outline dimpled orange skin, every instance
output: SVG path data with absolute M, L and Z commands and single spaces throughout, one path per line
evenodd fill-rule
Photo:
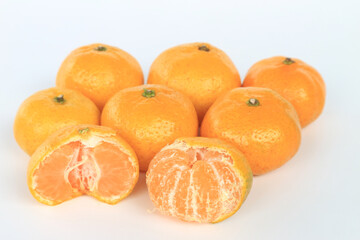
M 161 84 L 169 86 L 184 93 L 190 98 L 194 105 L 198 115 L 199 123 L 202 121 L 203 117 L 208 109 L 218 96 L 227 91 L 241 86 L 240 76 L 235 66 L 229 57 L 221 50 L 207 43 L 189 43 L 170 48 L 159 55 L 152 64 L 149 72 L 148 81 L 149 84 Z M 203 47 L 201 51 L 198 47 Z
M 278 56 L 262 60 L 254 64 L 249 70 L 244 80 L 243 85 L 245 87 L 262 87 L 269 88 L 276 91 L 291 103 L 296 110 L 302 127 L 305 127 L 319 117 L 324 107 L 326 94 L 325 84 L 322 77 L 313 67 L 298 59 L 294 58 L 288 59 L 286 57 Z
M 130 87 L 144 84 L 142 69 L 136 59 L 128 53 L 118 48 L 104 44 L 97 43 L 78 48 L 71 52 L 63 62 L 57 74 L 56 85 L 60 87 L 64 87 L 77 90 L 81 92 L 95 103 L 98 107 L 101 110 L 109 98 L 115 94 L 119 90 Z
M 34 179 L 33 174 L 39 166 L 41 162 L 45 160 L 50 154 L 63 145 L 73 141 L 82 141 L 90 138 L 93 136 L 100 138 L 104 141 L 110 141 L 117 144 L 123 151 L 129 155 L 129 160 L 136 166 L 136 175 L 134 179 L 133 184 L 129 187 L 129 191 L 124 195 L 114 200 L 105 198 L 96 192 L 87 192 L 86 194 L 94 197 L 100 201 L 110 204 L 115 204 L 117 203 L 129 195 L 137 183 L 139 174 L 138 163 L 136 155 L 130 145 L 125 141 L 112 129 L 105 127 L 93 125 L 75 125 L 66 127 L 60 129 L 46 139 L 38 148 L 31 157 L 28 167 L 27 174 L 27 183 L 30 191 L 34 198 L 40 202 L 52 206 L 63 202 L 66 199 L 60 200 L 51 200 L 42 198 L 36 191 L 33 185 Z M 80 192 L 74 192 L 71 198 L 74 198 L 84 194 Z M 88 129 L 87 133 L 81 133 L 81 129 Z
M 91 124 L 98 125 L 100 122 L 100 112 L 94 103 L 89 99 L 80 93 L 74 90 L 54 87 L 35 93 L 24 101 L 19 108 L 15 118 L 13 129 L 15 138 L 20 147 L 30 156 L 36 149 L 49 135 L 63 127 L 78 124 Z M 59 97 L 57 102 L 55 98 L 60 96 L 63 95 L 63 102 Z
M 112 97 L 104 107 L 101 118 L 101 125 L 107 126 L 116 129 L 120 134 L 134 149 L 138 157 L 141 171 L 147 171 L 149 163 L 154 156 L 162 147 L 173 142 L 176 138 L 183 137 L 192 137 L 197 136 L 198 130 L 198 124 L 196 112 L 194 107 L 190 100 L 183 94 L 166 86 L 149 84 L 125 89 L 120 91 Z M 156 92 L 154 97 L 147 97 L 143 96 L 145 89 Z
M 260 175 L 278 168 L 292 158 L 298 150 L 301 139 L 301 129 L 296 112 L 292 105 L 286 100 L 273 90 L 262 88 L 250 88 L 240 88 L 234 89 L 220 97 L 210 108 L 204 118 L 201 128 L 201 136 L 219 138 L 234 144 L 243 152 L 250 165 L 254 175 Z M 248 99 L 257 99 L 260 106 L 249 106 Z

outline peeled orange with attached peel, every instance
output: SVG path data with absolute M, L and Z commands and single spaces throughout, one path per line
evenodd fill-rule
M 97 125 L 100 121 L 100 112 L 94 103 L 89 99 L 79 92 L 74 90 L 55 87 L 43 90 L 36 93 L 31 96 L 24 101 L 19 108 L 15 118 L 13 129 L 15 138 L 20 147 L 28 154 L 31 156 L 38 146 L 44 142 L 46 138 L 56 131 L 66 126 L 80 124 L 92 124 Z
M 90 195 L 103 202 L 111 204 L 115 204 L 130 194 L 138 179 L 139 171 L 137 158 L 135 153 L 132 149 L 115 131 L 110 128 L 92 125 L 77 125 L 64 128 L 51 135 L 35 152 L 32 156 L 28 168 L 28 175 L 27 180 L 30 191 L 37 201 L 49 205 L 55 205 L 71 199 L 81 195 Z
M 163 148 L 152 160 L 146 175 L 146 180 L 150 197 L 156 208 L 163 214 L 175 217 L 181 220 L 186 221 L 209 223 L 213 223 L 221 221 L 233 215 L 240 207 L 245 200 L 250 191 L 252 184 L 252 172 L 244 156 L 236 147 L 221 140 L 208 138 L 196 137 L 191 138 L 182 138 L 178 139 L 173 143 Z

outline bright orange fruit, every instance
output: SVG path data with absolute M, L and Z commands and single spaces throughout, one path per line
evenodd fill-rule
M 71 52 L 63 62 L 57 74 L 56 85 L 60 87 L 64 87 L 77 90 L 81 92 L 93 101 L 99 108 L 101 110 L 109 98 L 113 96 L 118 91 L 125 88 L 143 84 L 143 74 L 140 66 L 136 59 L 128 53 L 118 48 L 104 44 L 97 43 L 78 48 Z
M 31 158 L 28 169 L 28 186 L 33 196 L 40 202 L 49 205 L 55 205 L 84 194 L 92 196 L 101 201 L 111 204 L 115 204 L 130 194 L 138 179 L 139 171 L 137 157 L 132 149 L 114 130 L 104 127 L 92 125 L 77 125 L 64 128 L 51 135 L 36 151 Z
M 279 56 L 262 60 L 254 64 L 249 70 L 245 78 L 243 85 L 245 87 L 262 87 L 269 88 L 276 91 L 291 103 L 296 110 L 302 127 L 306 126 L 318 118 L 322 111 L 325 103 L 325 94 L 326 96 L 325 84 L 320 74 L 312 67 L 299 59 L 293 58 L 287 58 Z
M 28 154 L 31 155 L 42 142 L 50 135 L 57 130 L 69 125 L 82 124 L 99 124 L 100 120 L 100 112 L 94 103 L 89 99 L 78 92 L 73 90 L 60 88 L 51 88 L 37 92 L 26 99 L 20 106 L 16 115 L 13 128 L 15 138 L 20 147 Z
M 244 156 L 236 147 L 221 140 L 207 138 L 196 137 L 192 138 L 183 138 L 177 139 L 174 143 L 163 148 L 154 158 L 151 162 L 146 176 L 146 180 L 150 197 L 156 208 L 163 214 L 176 217 L 184 221 L 189 221 L 211 223 L 219 222 L 233 215 L 240 207 L 245 200 L 250 191 L 252 184 L 252 175 L 251 170 Z
M 198 123 L 195 109 L 190 100 L 183 94 L 166 86 L 158 85 L 143 85 L 122 90 L 113 96 L 104 107 L 101 118 L 101 124 L 116 129 L 120 134 L 134 149 L 138 157 L 141 171 L 146 171 L 150 161 L 159 150 L 166 145 L 174 141 L 176 138 L 190 136 L 197 136 L 198 130 Z
M 159 55 L 152 64 L 149 72 L 148 81 L 149 84 L 161 84 L 166 85 L 182 92 L 190 98 L 196 109 L 198 117 L 200 123 L 207 110 L 219 95 L 229 90 L 241 86 L 240 76 L 235 66 L 229 57 L 221 50 L 207 43 L 189 43 L 170 48 Z
M 244 154 L 250 165 L 254 175 L 258 175 L 266 173 L 279 167 L 292 158 L 298 150 L 301 139 L 301 127 L 295 109 L 289 102 L 274 91 L 269 89 L 247 87 L 249 88 L 237 88 L 230 91 L 218 99 L 210 108 L 204 118 L 201 128 L 201 136 L 206 137 L 211 137 L 223 139 L 237 146 Z

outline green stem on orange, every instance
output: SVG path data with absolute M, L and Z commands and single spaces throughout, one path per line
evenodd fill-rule
M 256 107 L 260 105 L 260 103 L 258 99 L 254 98 L 250 98 L 247 102 L 247 105 L 251 107 Z
M 64 95 L 62 94 L 60 94 L 60 95 L 53 98 L 53 99 L 56 103 L 63 104 L 67 101 L 64 99 Z
M 100 45 L 95 48 L 94 49 L 94 50 L 99 51 L 105 51 L 108 49 L 105 47 Z
M 143 97 L 150 98 L 155 97 L 156 94 L 154 90 L 152 90 L 144 88 L 143 90 L 144 90 L 142 94 Z
M 202 45 L 198 47 L 198 50 L 202 51 L 209 52 L 210 50 L 206 45 Z
M 290 65 L 296 62 L 294 61 L 290 58 L 284 58 L 286 59 L 282 62 L 287 65 Z
M 88 126 L 87 128 L 80 129 L 77 131 L 81 134 L 84 134 L 88 132 L 89 130 Z

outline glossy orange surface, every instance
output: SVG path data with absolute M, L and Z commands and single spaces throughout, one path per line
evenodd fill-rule
M 229 90 L 241 86 L 240 76 L 235 66 L 226 53 L 212 45 L 207 43 L 190 43 L 181 45 L 168 49 L 159 55 L 152 64 L 149 72 L 148 81 L 149 84 L 161 84 L 166 85 L 182 92 L 190 98 L 194 105 L 198 114 L 199 122 L 201 122 L 206 112 L 211 105 L 220 95 Z
M 206 114 L 201 127 L 201 136 L 206 137 L 210 137 L 223 139 L 237 146 L 244 154 L 250 165 L 254 175 L 258 175 L 266 173 L 279 167 L 292 158 L 298 150 L 301 139 L 301 127 L 295 110 L 291 104 L 277 93 L 269 89 L 261 88 L 237 88 L 232 90 L 218 99 L 211 107 Z
M 149 162 L 160 149 L 166 145 L 173 142 L 176 138 L 185 137 L 197 136 L 198 130 L 198 123 L 195 109 L 189 98 L 177 91 L 168 87 L 160 85 L 144 85 L 125 89 L 120 91 L 109 100 L 103 110 L 101 118 L 101 124 L 116 129 L 119 133 L 134 149 L 138 157 L 141 171 L 146 171 L 148 167 Z
M 116 47 L 104 44 L 97 43 L 81 47 L 76 49 L 69 54 L 63 62 L 57 74 L 56 85 L 60 87 L 64 87 L 77 90 L 81 92 L 95 103 L 98 107 L 101 110 L 109 98 L 113 96 L 118 91 L 125 88 L 143 84 L 143 74 L 140 66 L 136 59 L 128 53 Z
M 249 70 L 244 80 L 243 85 L 245 87 L 262 87 L 269 88 L 276 91 L 291 103 L 297 111 L 301 126 L 305 127 L 319 117 L 324 107 L 326 94 L 325 85 L 323 79 L 317 70 L 299 59 L 293 58 L 288 58 L 279 56 L 262 60 L 254 64 Z
M 55 87 L 40 91 L 27 98 L 20 106 L 16 115 L 13 128 L 15 138 L 20 147 L 28 154 L 31 155 L 41 143 L 45 141 L 46 138 L 56 131 L 66 126 L 80 124 L 99 124 L 100 120 L 100 112 L 94 103 L 89 99 L 80 93 L 74 90 Z

